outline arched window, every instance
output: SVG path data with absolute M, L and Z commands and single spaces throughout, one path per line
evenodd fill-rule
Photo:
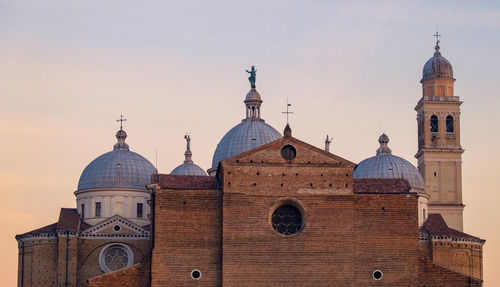
M 439 128 L 438 130 L 438 117 L 436 115 L 432 115 L 434 116 L 431 116 L 430 121 L 430 126 L 431 132 L 438 132 Z
M 449 114 L 446 118 L 446 132 L 449 133 L 453 133 L 454 131 L 454 120 L 452 116 L 450 115 Z

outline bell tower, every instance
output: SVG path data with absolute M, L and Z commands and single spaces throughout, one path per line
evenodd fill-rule
M 429 203 L 429 213 L 440 213 L 451 228 L 463 231 L 463 212 L 464 206 L 462 200 L 462 176 L 461 167 L 462 163 L 461 156 L 464 151 L 460 144 L 460 107 L 462 103 L 454 94 L 454 82 L 452 66 L 440 53 L 439 38 L 440 34 L 436 33 L 436 43 L 434 55 L 425 64 L 423 70 L 423 76 L 421 81 L 423 94 L 416 106 L 418 130 L 418 150 L 415 156 L 418 160 L 418 168 L 425 181 L 426 193 L 430 196 Z

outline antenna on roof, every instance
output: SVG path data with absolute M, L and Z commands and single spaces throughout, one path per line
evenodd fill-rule
M 289 107 L 292 105 L 288 102 L 288 97 L 287 100 L 286 112 L 282 112 L 282 114 L 286 114 L 287 120 L 287 126 L 289 123 L 289 114 L 293 114 L 293 112 L 289 111 Z
M 158 173 L 158 148 L 156 148 L 155 159 L 155 163 L 156 173 Z

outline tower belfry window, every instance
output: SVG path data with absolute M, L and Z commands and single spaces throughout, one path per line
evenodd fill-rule
M 450 115 L 449 114 L 446 118 L 446 132 L 449 133 L 453 133 L 454 131 L 454 120 L 452 116 Z
M 433 132 L 437 132 L 439 131 L 438 124 L 438 117 L 436 115 L 432 115 L 434 116 L 431 116 L 430 121 L 430 131 Z

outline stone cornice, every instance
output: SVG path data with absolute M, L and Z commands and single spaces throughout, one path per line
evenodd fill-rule
M 461 154 L 465 152 L 465 150 L 461 148 L 458 149 L 454 148 L 446 149 L 448 148 L 424 148 L 420 150 L 415 154 L 415 157 L 418 158 L 421 154 L 426 153 L 454 153 Z

